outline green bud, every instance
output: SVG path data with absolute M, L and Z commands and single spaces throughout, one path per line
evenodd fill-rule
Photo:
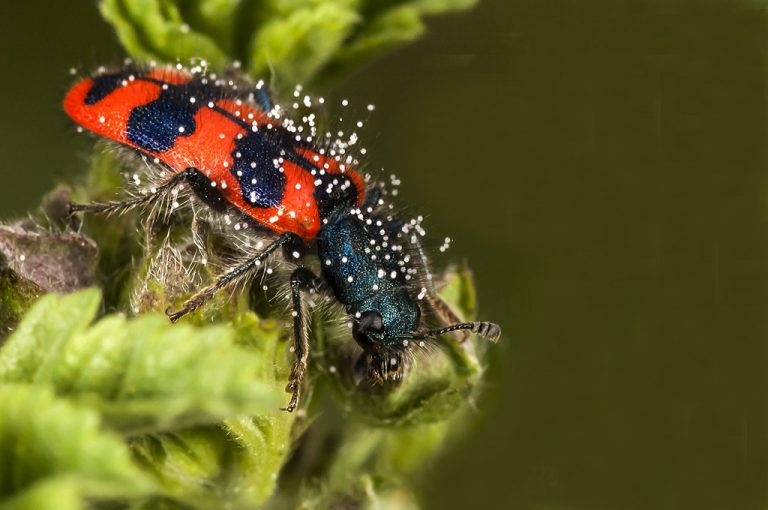
M 300 83 L 328 82 L 353 70 L 385 52 L 416 39 L 424 32 L 423 18 L 472 7 L 477 0 L 388 0 L 375 2 L 360 0 L 307 0 L 254 2 L 233 0 L 101 0 L 100 7 L 103 16 L 115 29 L 122 45 L 131 56 L 137 59 L 173 62 L 177 60 L 202 59 L 220 71 L 238 60 L 253 78 L 267 79 L 280 91 Z
M 349 331 L 324 329 L 320 338 L 323 354 L 324 370 L 333 382 L 346 409 L 374 424 L 401 426 L 434 423 L 445 419 L 464 406 L 473 396 L 482 372 L 482 366 L 478 355 L 484 350 L 485 340 L 472 338 L 462 343 L 447 335 L 440 338 L 437 346 L 431 344 L 428 350 L 426 344 L 415 341 L 409 347 L 413 359 L 402 380 L 375 384 L 362 377 L 357 363 L 362 352 L 353 341 Z M 469 320 L 473 317 L 475 305 L 474 290 L 470 274 L 466 269 L 449 271 L 444 278 L 447 283 L 441 295 L 464 319 Z

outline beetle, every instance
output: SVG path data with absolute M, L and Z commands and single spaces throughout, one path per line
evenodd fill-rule
M 238 97 L 234 80 L 193 74 L 181 68 L 143 68 L 130 66 L 113 72 L 105 70 L 74 85 L 64 98 L 64 111 L 79 125 L 101 136 L 142 152 L 170 169 L 175 176 L 167 182 L 164 191 L 186 180 L 201 199 L 214 208 L 230 205 L 275 233 L 291 232 L 305 240 L 313 239 L 331 209 L 341 202 L 350 206 L 363 204 L 365 190 L 362 175 L 320 150 L 282 125 L 279 107 L 267 109 L 270 105 L 260 82 L 245 99 Z M 110 206 L 116 210 L 129 204 L 114 203 Z M 255 97 L 262 98 L 261 105 L 254 104 Z
M 164 179 L 136 198 L 114 202 L 71 205 L 71 211 L 110 212 L 153 203 L 187 183 L 194 197 L 215 212 L 235 214 L 252 227 L 247 235 L 266 236 L 269 242 L 247 252 L 240 263 L 221 273 L 212 283 L 192 295 L 179 310 L 167 313 L 174 322 L 206 303 L 217 291 L 241 281 L 260 269 L 273 254 L 281 251 L 290 269 L 289 281 L 295 358 L 286 391 L 292 394 L 286 410 L 293 411 L 298 404 L 301 384 L 308 368 L 309 338 L 305 315 L 307 293 L 327 294 L 344 307 L 351 320 L 353 338 L 363 350 L 371 378 L 377 382 L 400 379 L 405 372 L 411 343 L 454 332 L 473 333 L 497 341 L 502 331 L 492 322 L 462 322 L 434 290 L 428 260 L 418 238 L 420 220 L 405 221 L 395 212 L 383 183 L 370 183 L 353 167 L 357 161 L 347 153 L 350 143 L 337 139 L 320 144 L 312 118 L 298 126 L 279 105 L 273 105 L 261 82 L 255 84 L 176 67 L 143 67 L 131 65 L 116 69 L 103 69 L 75 84 L 64 98 L 64 111 L 83 128 L 139 152 L 166 171 Z M 305 263 L 306 254 L 313 253 L 319 263 L 319 272 Z

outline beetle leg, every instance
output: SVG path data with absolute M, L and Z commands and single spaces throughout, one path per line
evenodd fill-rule
M 102 213 L 122 213 L 136 207 L 148 205 L 155 203 L 164 198 L 177 186 L 189 178 L 188 172 L 184 171 L 175 174 L 153 190 L 142 196 L 125 200 L 102 202 L 94 202 L 86 204 L 70 203 L 69 208 L 70 215 L 77 212 Z
M 298 403 L 301 383 L 306 373 L 309 347 L 309 337 L 307 325 L 305 318 L 305 305 L 302 294 L 307 291 L 311 292 L 319 290 L 321 280 L 307 268 L 299 267 L 292 273 L 290 281 L 293 312 L 294 346 L 294 352 L 296 359 L 292 368 L 286 390 L 292 394 L 289 404 L 284 410 L 291 412 L 295 409 Z
M 367 193 L 362 208 L 365 210 L 369 209 L 375 210 L 379 208 L 379 200 L 385 196 L 385 191 L 382 186 L 377 184 L 370 188 Z
M 217 278 L 215 282 L 199 291 L 189 299 L 187 300 L 182 309 L 171 313 L 166 312 L 171 321 L 175 322 L 183 316 L 197 309 L 210 299 L 217 291 L 239 280 L 256 268 L 268 257 L 284 244 L 292 240 L 296 235 L 289 232 L 283 234 L 276 239 L 261 252 L 257 255 L 247 260 L 241 264 L 225 272 Z
M 268 113 L 273 108 L 273 104 L 270 95 L 266 89 L 266 85 L 262 85 L 261 87 L 255 87 L 253 91 L 255 99 L 263 111 L 263 112 Z
M 461 320 L 444 300 L 437 294 L 433 281 L 433 276 L 429 268 L 429 261 L 417 237 L 413 235 L 410 240 L 418 255 L 420 264 L 424 278 L 427 291 L 426 298 L 428 304 L 444 325 L 448 325 L 461 322 Z M 452 333 L 456 340 L 463 343 L 469 338 L 471 332 L 464 330 L 459 330 Z

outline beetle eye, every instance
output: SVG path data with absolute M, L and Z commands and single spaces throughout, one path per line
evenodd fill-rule
M 369 311 L 362 313 L 360 318 L 358 322 L 359 326 L 362 330 L 374 332 L 381 332 L 383 329 L 383 319 L 380 313 L 375 311 Z
M 384 329 L 383 319 L 380 313 L 375 311 L 368 311 L 361 314 L 360 318 L 354 322 L 353 329 L 353 336 L 363 349 L 370 349 L 374 347 L 381 341 L 380 337 Z

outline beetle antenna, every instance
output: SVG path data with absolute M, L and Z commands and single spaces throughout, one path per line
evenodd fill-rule
M 490 322 L 467 322 L 454 324 L 446 327 L 426 331 L 410 335 L 407 339 L 419 340 L 437 336 L 452 332 L 459 330 L 468 330 L 478 335 L 486 338 L 490 340 L 494 343 L 498 341 L 501 335 L 501 329 L 497 324 Z

